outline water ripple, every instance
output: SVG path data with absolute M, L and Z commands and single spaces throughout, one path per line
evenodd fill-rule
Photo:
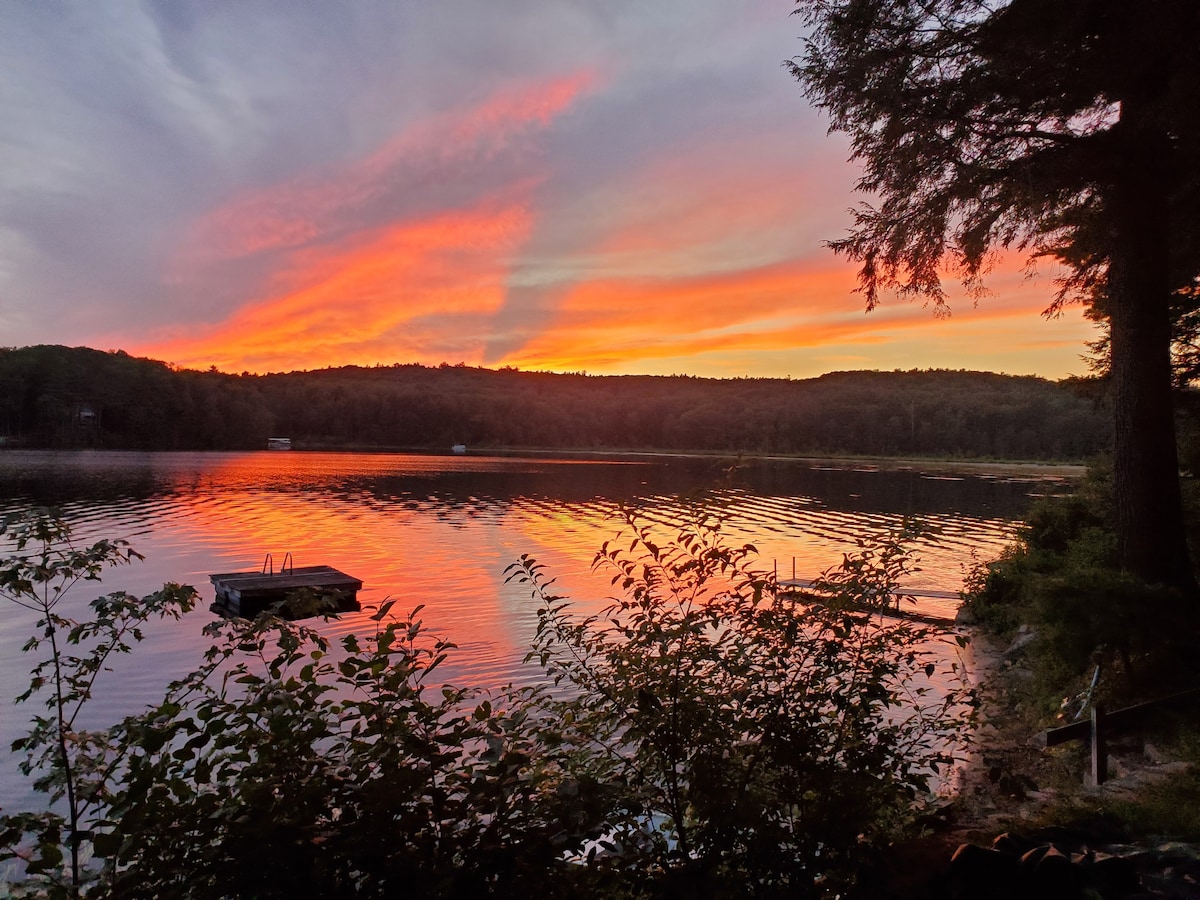
M 394 599 L 397 613 L 425 604 L 421 616 L 430 633 L 458 643 L 444 676 L 459 683 L 489 686 L 532 676 L 522 659 L 536 628 L 536 604 L 526 587 L 504 582 L 504 569 L 524 553 L 537 557 L 558 580 L 555 586 L 586 612 L 598 610 L 612 591 L 607 576 L 590 567 L 599 545 L 618 531 L 622 507 L 638 508 L 648 523 L 674 531 L 694 521 L 697 500 L 720 516 L 727 540 L 756 544 L 761 566 L 808 578 L 835 564 L 863 538 L 895 532 L 911 516 L 937 530 L 937 537 L 916 542 L 922 565 L 912 586 L 944 594 L 920 601 L 940 614 L 952 610 L 966 565 L 999 553 L 1027 505 L 1030 482 L 971 476 L 955 481 L 925 479 L 917 473 L 765 462 L 740 474 L 738 485 L 715 482 L 711 461 L 594 462 L 361 454 L 253 453 L 245 454 L 44 453 L 0 452 L 0 515 L 43 504 L 59 507 L 83 544 L 104 537 L 124 537 L 146 556 L 144 563 L 115 570 L 101 584 L 80 585 L 64 600 L 63 613 L 79 616 L 96 593 L 120 588 L 142 596 L 173 580 L 196 585 L 203 603 L 182 622 L 155 626 L 132 660 L 122 660 L 92 708 L 99 719 L 117 718 L 150 701 L 166 682 L 198 663 L 208 641 L 200 630 L 212 618 L 209 573 L 260 569 L 269 553 L 276 567 L 290 551 L 296 565 L 330 564 L 364 580 L 363 603 Z M 0 677 L 14 694 L 30 667 L 18 650 L 35 623 L 23 613 L 0 619 Z M 365 611 L 318 625 L 332 640 L 373 627 Z M 3 696 L 0 708 L 0 740 L 11 740 L 16 717 Z

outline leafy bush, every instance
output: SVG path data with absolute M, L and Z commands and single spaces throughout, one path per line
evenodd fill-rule
M 68 526 L 47 509 L 0 523 L 0 538 L 12 543 L 14 552 L 0 562 L 0 596 L 39 615 L 36 634 L 24 645 L 24 652 L 49 651 L 32 669 L 29 688 L 16 699 L 20 703 L 41 695 L 47 713 L 34 715 L 32 730 L 11 748 L 26 755 L 20 767 L 25 776 L 36 774 L 34 786 L 65 812 L 47 811 L 0 817 L 0 861 L 19 859 L 34 887 L 50 896 L 77 896 L 88 876 L 84 863 L 92 851 L 92 838 L 104 815 L 128 749 L 113 732 L 78 730 L 76 723 L 113 655 L 129 653 L 144 637 L 144 625 L 154 618 L 178 618 L 193 607 L 196 594 L 191 588 L 172 584 L 140 599 L 123 592 L 109 593 L 90 602 L 91 619 L 81 622 L 60 615 L 58 608 L 71 589 L 81 581 L 98 581 L 104 569 L 142 558 L 123 540 L 103 540 L 86 547 L 76 547 Z
M 964 590 L 964 607 L 985 629 L 1002 636 L 1010 636 L 1021 625 L 1041 622 L 1036 608 L 1047 577 L 1063 576 L 1068 580 L 1079 572 L 1116 571 L 1117 563 L 1115 537 L 1112 522 L 1111 477 L 1104 469 L 1092 468 L 1083 482 L 1068 495 L 1042 498 L 1031 507 L 1014 543 L 995 560 L 974 567 L 968 574 Z
M 374 634 L 344 637 L 338 653 L 312 628 L 268 617 L 210 625 L 214 645 L 204 667 L 171 687 L 164 704 L 124 726 L 133 751 L 123 789 L 113 797 L 107 852 L 115 891 L 127 897 L 320 896 L 379 896 L 403 890 L 421 898 L 542 893 L 572 875 L 561 858 L 599 826 L 588 788 L 569 777 L 570 753 L 564 746 L 562 723 L 545 712 L 537 689 L 515 689 L 493 696 L 440 684 L 434 674 L 454 645 L 425 637 L 416 611 L 393 621 L 388 601 L 374 613 Z
M 532 558 L 523 558 L 511 575 L 531 586 L 540 603 L 538 634 L 532 654 L 557 684 L 569 684 L 573 696 L 561 709 L 587 737 L 599 778 L 625 785 L 621 807 L 633 814 L 614 822 L 609 844 L 620 849 L 621 865 L 637 869 L 644 892 L 662 896 L 834 896 L 852 889 L 872 850 L 906 820 L 961 736 L 968 699 L 959 688 L 935 693 L 926 682 L 948 657 L 931 630 L 902 621 L 877 622 L 864 612 L 803 601 L 779 592 L 772 576 L 752 570 L 753 546 L 729 547 L 722 541 L 716 521 L 703 517 L 668 542 L 631 514 L 624 534 L 605 544 L 595 560 L 621 592 L 602 613 L 579 619 Z M 878 558 L 900 561 L 872 547 L 847 559 L 840 578 L 827 581 L 825 600 L 869 593 L 852 574 L 870 570 Z
M 529 585 L 542 603 L 534 649 L 552 685 L 481 692 L 442 684 L 438 671 L 454 644 L 427 635 L 418 615 L 393 616 L 390 600 L 373 613 L 374 632 L 330 643 L 317 629 L 268 615 L 209 624 L 212 646 L 197 670 L 169 686 L 162 702 L 102 733 L 77 736 L 61 713 L 87 700 L 106 652 L 122 651 L 147 615 L 174 615 L 191 607 L 191 589 L 171 588 L 141 603 L 115 594 L 93 605 L 98 621 L 69 628 L 72 641 L 99 640 L 88 654 L 72 656 L 53 638 L 67 625 L 44 603 L 48 659 L 34 668 L 34 692 L 50 685 L 52 718 L 38 723 L 25 745 L 53 808 L 67 797 L 69 817 L 50 812 L 0 817 L 5 857 L 25 860 L 24 880 L 11 889 L 25 895 L 148 897 L 422 896 L 843 896 L 855 887 L 874 847 L 910 818 L 934 775 L 949 761 L 965 720 L 962 691 L 938 692 L 924 683 L 946 657 L 928 629 L 779 595 L 771 578 L 751 570 L 753 547 L 727 547 L 710 519 L 663 541 L 632 516 L 626 542 L 605 544 L 596 564 L 613 572 L 620 595 L 599 617 L 577 618 L 534 560 L 523 557 L 510 576 Z M 63 523 L 46 520 L 24 527 L 45 538 L 41 557 L 6 562 L 5 591 L 25 600 L 35 579 L 93 577 L 97 563 L 134 552 L 113 543 L 56 558 L 53 542 L 70 539 Z
M 983 627 L 1006 638 L 1024 623 L 1038 633 L 1030 648 L 1049 700 L 1100 664 L 1106 673 L 1104 694 L 1125 699 L 1146 689 L 1164 665 L 1171 670 L 1187 652 L 1187 642 L 1195 637 L 1195 621 L 1185 598 L 1160 585 L 1149 585 L 1120 569 L 1113 513 L 1111 477 L 1105 469 L 1093 466 L 1077 489 L 1067 496 L 1045 498 L 1032 507 L 1016 542 L 997 559 L 972 571 L 964 592 L 965 606 Z

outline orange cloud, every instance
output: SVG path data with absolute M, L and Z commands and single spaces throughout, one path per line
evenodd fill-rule
M 817 351 L 833 346 L 841 356 L 857 356 L 865 368 L 888 356 L 887 348 L 926 334 L 934 344 L 948 334 L 965 335 L 961 319 L 979 322 L 1019 316 L 1035 329 L 1054 289 L 1048 277 L 1029 282 L 1016 255 L 997 254 L 990 283 L 995 291 L 978 305 L 956 293 L 953 273 L 947 273 L 947 290 L 953 295 L 951 324 L 935 320 L 922 303 L 888 299 L 868 316 L 856 291 L 856 266 L 819 248 L 819 236 L 798 235 L 796 223 L 806 205 L 826 206 L 838 180 L 816 181 L 781 150 L 761 150 L 756 164 L 732 170 L 721 161 L 736 152 L 738 140 L 727 135 L 685 148 L 687 152 L 649 161 L 641 170 L 624 175 L 611 194 L 636 198 L 635 204 L 605 204 L 588 199 L 602 220 L 593 244 L 581 255 L 593 277 L 561 285 L 552 295 L 553 309 L 521 346 L 493 362 L 534 369 L 621 372 L 669 371 L 702 374 L 742 374 L 756 370 L 761 359 L 770 355 L 777 368 L 760 374 L 820 374 Z M 908 365 L 939 365 L 938 359 L 915 353 Z M 786 353 L 797 362 L 783 362 Z
M 725 157 L 738 158 L 745 136 L 720 134 L 649 162 L 570 200 L 573 225 L 555 234 L 532 198 L 541 181 L 529 176 L 480 198 L 481 185 L 460 180 L 457 207 L 368 226 L 360 214 L 417 170 L 468 173 L 564 112 L 596 79 L 585 71 L 560 80 L 497 93 L 471 109 L 431 117 L 354 164 L 250 193 L 213 212 L 198 227 L 195 247 L 211 261 L 269 252 L 274 273 L 253 299 L 218 326 L 137 349 L 182 365 L 260 371 L 399 361 L 483 361 L 532 369 L 625 372 L 674 371 L 701 374 L 749 374 L 773 359 L 774 373 L 819 374 L 833 360 L 859 360 L 862 368 L 947 364 L 995 344 L 985 333 L 1002 321 L 1027 322 L 1032 339 L 1008 345 L 1008 357 L 974 364 L 1021 372 L 1020 352 L 1042 360 L 1054 344 L 1062 366 L 1063 348 L 1090 336 L 1090 327 L 1073 320 L 1052 339 L 1032 337 L 1054 290 L 1049 277 L 1027 281 L 1015 255 L 999 254 L 989 282 L 994 292 L 976 304 L 956 298 L 950 324 L 935 321 L 922 304 L 887 300 L 869 316 L 855 293 L 855 266 L 818 249 L 820 234 L 798 234 L 799 212 L 809 204 L 823 208 L 840 188 L 835 178 L 816 182 L 781 147 L 756 150 L 755 164 L 730 169 Z M 560 242 L 574 260 L 544 269 L 536 247 L 522 254 L 535 231 Z M 535 287 L 537 311 L 506 307 L 512 283 Z M 1006 332 L 1010 341 L 1026 327 L 1016 324 Z
M 698 262 L 702 270 L 711 270 L 723 259 L 736 259 L 751 266 L 797 254 L 824 255 L 818 236 L 800 238 L 798 226 L 805 213 L 815 208 L 838 208 L 841 195 L 834 192 L 850 185 L 849 170 L 844 187 L 836 177 L 814 178 L 814 169 L 797 161 L 782 137 L 777 147 L 768 140 L 756 140 L 748 146 L 746 136 L 716 135 L 704 141 L 653 160 L 626 180 L 622 192 L 637 198 L 637 206 L 628 210 L 618 229 L 605 236 L 596 249 L 604 253 L 632 257 L 653 264 L 660 257 Z M 842 226 L 840 215 L 825 226 L 838 231 Z M 747 160 L 740 165 L 729 165 L 734 158 Z
M 224 261 L 269 253 L 273 273 L 266 284 L 247 288 L 251 298 L 226 321 L 183 336 L 168 335 L 136 349 L 182 365 L 263 371 L 427 357 L 430 336 L 452 330 L 438 319 L 457 315 L 452 344 L 471 348 L 459 358 L 478 358 L 485 339 L 482 317 L 491 315 L 503 301 L 505 281 L 514 252 L 531 231 L 530 191 L 537 180 L 527 176 L 487 191 L 468 185 L 452 207 L 430 212 L 405 211 L 407 196 L 400 187 L 431 171 L 452 182 L 456 171 L 443 169 L 448 160 L 473 165 L 504 150 L 531 128 L 547 126 L 593 84 L 595 76 L 586 70 L 561 79 L 499 91 L 478 106 L 436 116 L 407 130 L 363 160 L 244 194 L 211 213 L 197 224 L 176 280 L 186 284 L 190 265 L 211 281 L 211 267 Z M 381 198 L 398 208 L 391 219 L 379 223 Z
M 295 254 L 289 268 L 275 277 L 279 288 L 262 301 L 246 306 L 227 321 L 198 335 L 168 340 L 143 349 L 182 366 L 275 371 L 359 362 L 368 364 L 389 358 L 378 343 L 402 338 L 397 331 L 426 317 L 450 314 L 481 315 L 493 312 L 502 304 L 509 256 L 528 233 L 530 216 L 523 204 L 485 201 L 470 210 L 446 212 L 422 221 L 400 223 L 359 237 L 342 248 Z
M 923 305 L 893 299 L 867 315 L 857 294 L 853 266 L 828 259 L 825 265 L 796 261 L 742 271 L 669 279 L 611 279 L 578 285 L 567 294 L 557 315 L 537 337 L 502 362 L 523 368 L 601 372 L 640 372 L 665 370 L 701 374 L 776 374 L 783 370 L 798 376 L 821 374 L 835 357 L 856 361 L 848 367 L 884 368 L 930 366 L 989 368 L 1010 371 L 1040 371 L 1053 377 L 1068 374 L 1045 362 L 1054 348 L 1061 367 L 1064 347 L 1082 347 L 1094 329 L 1076 310 L 1051 323 L 1040 318 L 1051 289 L 1006 267 L 996 273 L 997 294 L 974 305 L 968 298 L 955 301 L 950 319 L 937 319 Z M 756 362 L 769 354 L 775 371 L 758 372 Z M 1020 364 L 1022 355 L 1039 360 L 1031 369 Z M 790 355 L 796 363 L 784 364 L 783 355 Z M 1003 347 L 995 340 L 1004 328 Z
M 542 83 L 495 95 L 482 105 L 473 109 L 467 115 L 454 118 L 448 152 L 464 145 L 470 146 L 485 140 L 491 143 L 499 143 L 518 132 L 523 127 L 534 124 L 545 126 L 570 107 L 581 94 L 596 87 L 597 73 L 589 69 L 546 83 Z M 441 130 L 435 127 L 430 132 Z

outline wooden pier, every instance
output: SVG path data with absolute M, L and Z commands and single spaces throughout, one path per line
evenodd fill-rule
M 922 612 L 907 607 L 868 605 L 857 608 L 857 612 L 867 612 L 889 618 L 897 618 L 945 628 L 954 628 L 958 624 L 954 617 Z M 788 579 L 776 579 L 777 590 L 782 594 L 805 598 L 814 585 L 815 579 L 795 577 Z M 899 591 L 904 597 L 916 600 L 926 599 L 955 600 L 962 598 L 960 593 L 933 589 L 910 589 L 904 588 Z
M 265 571 L 265 564 L 264 571 L 254 571 L 214 574 L 209 577 L 216 592 L 214 608 L 219 612 L 233 616 L 253 617 L 271 605 L 285 601 L 298 592 L 307 592 L 335 597 L 339 612 L 358 610 L 357 594 L 364 582 L 329 566 L 289 567 L 277 573 Z

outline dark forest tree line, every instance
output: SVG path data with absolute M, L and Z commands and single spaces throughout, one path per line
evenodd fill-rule
M 14 446 L 217 450 L 263 448 L 270 435 L 289 436 L 301 447 L 423 448 L 445 450 L 458 441 L 475 448 L 647 449 L 796 454 L 923 455 L 1025 459 L 1080 459 L 1107 449 L 1111 429 L 1093 382 L 1066 382 L 965 371 L 843 372 L 806 380 L 574 375 L 444 366 L 349 367 L 263 376 L 175 370 L 161 362 L 83 348 L 41 346 L 0 350 L 0 436 Z

